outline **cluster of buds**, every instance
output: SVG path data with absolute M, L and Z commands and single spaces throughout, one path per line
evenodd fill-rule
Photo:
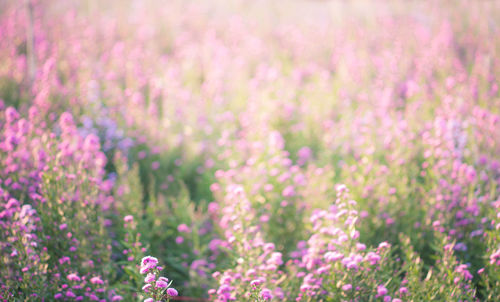
M 146 284 L 141 288 L 147 298 L 143 302 L 160 302 L 165 300 L 170 302 L 170 298 L 178 295 L 177 289 L 170 287 L 172 281 L 169 282 L 168 278 L 160 276 L 160 272 L 164 269 L 160 266 L 158 266 L 158 259 L 154 257 L 150 256 L 145 256 L 141 261 L 140 274 L 146 274 L 144 281 Z

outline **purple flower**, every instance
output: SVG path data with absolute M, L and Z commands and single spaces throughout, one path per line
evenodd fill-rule
M 159 279 L 156 283 L 156 287 L 159 288 L 166 288 L 168 287 L 168 283 L 164 281 L 160 280 Z
M 169 296 L 178 296 L 178 291 L 176 289 L 172 288 L 168 288 L 167 291 L 166 291 Z
M 190 228 L 185 224 L 180 224 L 177 229 L 178 229 L 179 232 L 184 233 L 188 233 L 190 232 Z
M 140 274 L 145 274 L 153 267 L 148 266 L 144 266 L 140 268 Z
M 74 298 L 77 296 L 70 290 L 69 289 L 66 293 L 66 296 L 70 298 Z
M 149 273 L 144 280 L 144 282 L 149 283 L 155 281 L 156 277 L 154 274 Z
M 154 257 L 150 256 L 147 256 L 141 259 L 141 266 L 144 266 L 150 264 L 154 264 L 156 266 L 157 262 L 158 264 L 158 259 Z
M 294 187 L 290 185 L 291 186 L 287 186 L 282 192 L 282 195 L 285 197 L 290 197 L 295 195 L 296 193 Z
M 382 296 L 386 295 L 388 291 L 383 285 L 379 285 L 377 288 L 377 294 L 378 296 Z
M 140 272 L 142 274 L 148 273 L 150 269 L 154 269 L 156 266 L 158 262 L 157 258 L 149 256 L 145 256 L 141 261 L 141 265 Z
M 67 279 L 70 281 L 81 281 L 81 279 L 77 274 L 73 273 L 68 275 L 67 274 Z
M 265 300 L 271 300 L 273 297 L 271 290 L 270 290 L 266 288 L 265 288 L 261 290 L 261 297 Z
M 256 287 L 257 287 L 262 283 L 261 280 L 257 279 L 253 280 L 250 282 L 250 284 L 251 286 L 255 288 Z
M 339 260 L 343 258 L 343 254 L 338 252 L 328 252 L 326 253 L 325 253 L 324 257 L 327 262 L 334 262 Z
M 19 114 L 18 113 L 14 107 L 8 107 L 5 111 L 5 116 L 7 123 L 10 123 L 19 118 Z
M 348 291 L 352 289 L 352 285 L 350 284 L 346 284 L 342 286 L 342 290 L 344 291 Z
M 92 277 L 90 281 L 92 284 L 96 284 L 100 285 L 104 284 L 104 283 L 100 277 L 94 277 L 93 278 Z
M 159 281 L 163 281 L 168 283 L 169 282 L 168 278 L 162 276 L 158 278 Z

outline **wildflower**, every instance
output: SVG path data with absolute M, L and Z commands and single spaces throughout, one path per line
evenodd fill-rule
M 19 118 L 19 114 L 18 113 L 14 107 L 8 107 L 5 111 L 6 122 L 9 123 L 10 123 Z
M 160 280 L 159 279 L 156 283 L 156 287 L 159 288 L 166 288 L 168 287 L 168 283 L 164 281 Z
M 158 259 L 154 257 L 150 256 L 147 256 L 141 259 L 141 266 L 144 266 L 148 264 L 152 264 L 156 265 L 158 263 Z
M 324 257 L 327 262 L 334 262 L 339 260 L 343 258 L 343 254 L 338 252 L 328 252 L 326 253 L 325 253 Z
M 255 288 L 256 287 L 257 287 L 262 283 L 261 280 L 257 279 L 253 280 L 250 282 L 250 284 L 251 286 Z
M 362 251 L 366 249 L 366 245 L 361 243 L 357 243 L 356 246 L 356 248 L 360 251 Z
M 261 293 L 261 297 L 265 300 L 271 300 L 273 297 L 271 290 L 270 290 L 266 288 L 262 289 Z
M 177 229 L 178 229 L 179 232 L 184 233 L 188 233 L 190 232 L 190 228 L 185 224 L 180 224 Z
M 168 278 L 162 276 L 161 278 L 160 276 L 158 280 L 161 281 L 168 283 L 169 282 Z
M 145 274 L 152 268 L 149 266 L 144 266 L 140 268 L 140 274 Z
M 71 275 L 70 273 L 67 277 L 68 280 L 71 281 L 81 281 L 81 279 L 77 274 L 73 273 Z
M 386 295 L 388 291 L 383 285 L 379 285 L 377 288 L 377 296 L 382 296 Z
M 168 288 L 167 291 L 166 291 L 169 296 L 178 296 L 178 291 L 174 288 Z
M 66 293 L 66 296 L 70 298 L 74 298 L 77 296 L 70 290 L 69 289 Z
M 100 285 L 104 284 L 104 283 L 100 277 L 94 277 L 93 278 L 92 277 L 90 281 L 92 284 L 96 284 Z
M 153 274 L 149 273 L 144 280 L 144 282 L 148 283 L 153 282 L 156 278 L 157 277 Z
M 285 197 L 290 197 L 295 195 L 296 194 L 295 190 L 293 186 L 288 186 L 283 190 L 282 195 Z
M 346 284 L 342 286 L 342 290 L 344 291 L 348 291 L 352 289 L 352 285 L 350 284 Z
M 378 247 L 379 249 L 390 248 L 390 244 L 386 242 L 381 242 Z
M 132 215 L 128 215 L 124 217 L 124 222 L 129 223 L 133 221 L 133 217 Z

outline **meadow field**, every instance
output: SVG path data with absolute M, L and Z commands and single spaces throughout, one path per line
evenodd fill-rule
M 455 301 L 500 301 L 500 1 L 254 0 L 0 0 L 0 301 L 213 301 L 217 302 L 312 301 L 400 302 Z

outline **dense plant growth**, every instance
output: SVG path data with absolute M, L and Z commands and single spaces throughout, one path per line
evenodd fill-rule
M 5 301 L 214 301 L 500 301 L 500 43 L 500 5 L 494 1 L 365 2 L 362 8 L 357 3 L 292 1 L 287 4 L 276 1 L 58 1 L 0 1 L 0 300 Z

